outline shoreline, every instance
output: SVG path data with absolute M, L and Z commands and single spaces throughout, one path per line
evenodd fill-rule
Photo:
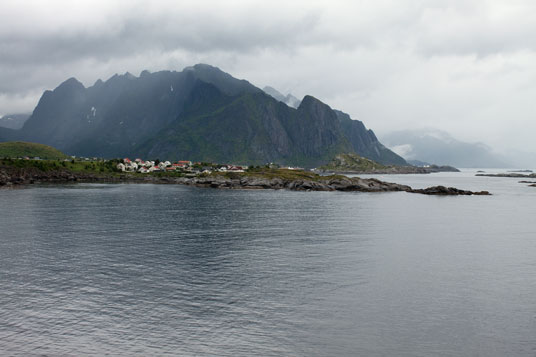
M 342 169 L 338 170 L 318 170 L 314 172 L 323 174 L 360 175 L 372 175 L 376 174 L 381 175 L 397 175 L 416 174 L 423 175 L 442 172 L 461 172 L 457 169 L 447 169 L 443 167 L 430 168 L 422 167 L 400 166 L 396 167 L 393 166 L 382 169 L 364 170 L 352 170 L 350 169 L 346 170 Z
M 24 169 L 4 167 L 0 167 L 0 187 L 14 187 L 45 183 L 50 184 L 81 183 L 128 183 L 179 184 L 200 187 L 226 189 L 285 189 L 295 191 L 333 191 L 356 192 L 404 192 L 431 195 L 491 195 L 486 191 L 476 192 L 449 187 L 435 186 L 424 189 L 414 189 L 410 186 L 387 182 L 372 178 L 363 179 L 358 177 L 348 177 L 340 175 L 323 176 L 303 171 L 277 170 L 271 170 L 247 173 L 230 173 L 191 177 L 163 176 L 123 174 L 108 174 L 78 173 L 65 170 L 61 170 L 44 172 L 36 169 Z
M 526 174 L 509 172 L 507 173 L 488 174 L 486 173 L 478 173 L 474 176 L 485 177 L 489 177 L 508 178 L 532 178 L 532 179 L 536 178 L 536 173 Z

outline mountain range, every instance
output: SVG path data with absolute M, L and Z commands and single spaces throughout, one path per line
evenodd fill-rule
M 0 127 L 12 129 L 16 130 L 22 128 L 25 122 L 30 116 L 30 114 L 9 114 L 1 117 L 0 118 Z
M 274 88 L 269 86 L 264 86 L 263 91 L 279 101 L 284 103 L 288 105 L 288 106 L 296 109 L 300 106 L 301 101 L 291 94 L 290 93 L 285 96 Z
M 425 164 L 447 165 L 465 168 L 503 168 L 512 167 L 510 160 L 505 158 L 501 155 L 493 152 L 491 148 L 484 144 L 480 143 L 469 143 L 456 139 L 446 132 L 435 129 L 423 129 L 419 130 L 408 130 L 392 132 L 382 136 L 382 141 L 389 147 L 411 163 L 418 166 Z
M 147 158 L 186 159 L 197 161 L 228 162 L 253 164 L 274 163 L 312 167 L 326 163 L 337 154 L 353 152 L 384 164 L 406 165 L 405 160 L 380 143 L 374 133 L 357 120 L 352 120 L 347 114 L 333 109 L 312 96 L 305 96 L 295 109 L 246 81 L 237 79 L 215 67 L 204 64 L 198 64 L 180 71 L 143 72 L 137 77 L 129 73 L 114 76 L 105 81 L 98 80 L 88 88 L 74 78 L 70 78 L 51 91 L 45 91 L 29 119 L 20 130 L 0 129 L 0 141 L 21 140 L 51 145 L 71 155 L 109 157 L 138 156 Z

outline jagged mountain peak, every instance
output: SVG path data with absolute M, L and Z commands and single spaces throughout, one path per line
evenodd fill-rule
M 57 92 L 65 90 L 81 90 L 85 89 L 84 85 L 74 77 L 71 77 L 60 84 L 53 92 Z
M 225 73 L 218 67 L 211 65 L 203 63 L 199 63 L 192 66 L 188 66 L 183 69 L 183 71 L 209 71 Z
M 98 87 L 103 85 L 105 83 L 101 80 L 103 79 L 97 79 L 93 85 L 93 87 Z
M 329 106 L 318 99 L 311 95 L 305 95 L 302 100 L 300 106 L 301 107 L 309 107 L 317 105 L 320 105 Z
M 331 107 L 318 99 L 310 95 L 305 95 L 298 108 L 297 107 L 298 111 L 304 111 L 310 113 L 320 114 L 329 113 L 330 116 L 337 118 L 337 114 L 333 111 Z

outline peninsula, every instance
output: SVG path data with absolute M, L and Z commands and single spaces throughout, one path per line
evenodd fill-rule
M 125 159 L 121 160 L 57 160 L 3 159 L 0 163 L 0 186 L 7 187 L 44 183 L 94 182 L 111 183 L 140 183 L 179 184 L 202 187 L 233 189 L 285 189 L 297 191 L 328 191 L 391 192 L 400 191 L 432 195 L 490 195 L 488 191 L 473 192 L 450 187 L 438 186 L 422 189 L 414 189 L 409 186 L 381 181 L 373 178 L 367 179 L 337 175 L 322 176 L 316 173 L 300 169 L 261 167 L 237 167 L 233 165 L 223 165 L 200 163 L 192 163 L 190 172 L 184 169 L 132 172 L 123 171 Z M 237 168 L 228 170 L 229 166 Z
M 450 166 L 429 165 L 425 166 L 401 165 L 385 165 L 359 155 L 355 153 L 348 153 L 344 154 L 338 154 L 327 164 L 320 167 L 316 170 L 323 173 L 358 174 L 426 174 L 438 172 L 459 172 L 459 170 Z

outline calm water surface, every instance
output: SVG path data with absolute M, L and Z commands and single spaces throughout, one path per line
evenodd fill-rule
M 477 178 L 471 171 L 455 174 L 385 176 L 381 179 L 423 187 L 439 184 L 494 192 L 492 197 L 438 197 L 404 193 L 357 193 L 217 190 L 170 185 L 88 184 L 33 187 L 0 191 L 0 356 L 159 355 L 212 356 L 536 356 L 536 188 L 518 183 L 519 179 Z

